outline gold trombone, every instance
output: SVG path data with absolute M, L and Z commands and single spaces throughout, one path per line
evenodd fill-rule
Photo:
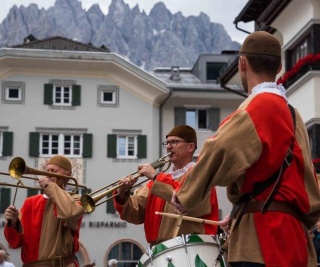
M 123 185 L 120 181 L 116 181 L 97 190 L 89 194 L 83 195 L 81 197 L 81 203 L 83 208 L 86 212 L 90 213 L 94 211 L 96 207 L 107 201 L 117 195 L 115 195 L 106 199 L 105 200 L 98 203 L 99 200 L 111 193 L 119 188 Z M 155 169 L 160 168 L 164 166 L 165 164 L 169 162 L 168 166 L 161 172 L 165 172 L 169 168 L 171 164 L 170 160 L 171 152 L 168 153 L 168 154 L 149 164 Z M 135 179 L 141 176 L 143 176 L 137 171 L 129 175 L 131 175 Z M 105 191 L 97 195 L 95 194 L 105 189 L 107 189 Z M 137 184 L 140 185 L 141 183 Z
M 8 184 L 4 183 L 0 183 L 0 185 L 5 185 L 20 188 L 42 190 L 40 187 L 33 187 L 25 186 L 22 182 L 20 178 L 30 179 L 31 180 L 38 181 L 38 178 L 28 177 L 23 174 L 42 175 L 52 177 L 62 178 L 73 181 L 73 183 L 68 183 L 68 182 L 65 184 L 75 186 L 75 190 L 70 193 L 74 193 L 78 192 L 79 187 L 82 187 L 87 188 L 83 186 L 79 186 L 77 181 L 76 178 L 69 176 L 59 174 L 45 171 L 38 170 L 27 166 L 24 160 L 20 157 L 16 157 L 10 162 L 9 167 L 9 174 L 7 173 L 0 173 L 1 174 L 5 175 L 9 175 L 13 178 L 18 180 L 18 181 L 17 185 Z

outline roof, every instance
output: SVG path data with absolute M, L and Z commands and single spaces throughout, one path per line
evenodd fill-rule
M 64 37 L 59 36 L 55 36 L 40 40 L 36 39 L 33 35 L 30 35 L 24 39 L 24 43 L 17 45 L 11 47 L 13 48 L 17 48 L 36 49 L 53 50 L 76 51 L 82 51 L 105 52 L 110 52 L 110 51 L 107 47 L 103 46 L 99 47 L 101 48 L 96 47 L 89 43 L 85 44 L 75 40 L 68 39 Z
M 246 5 L 241 11 L 239 15 L 235 18 L 234 23 L 235 24 L 236 24 L 241 21 L 245 23 L 255 20 L 256 20 L 269 5 L 273 0 L 250 0 Z
M 225 90 L 227 89 L 222 87 L 218 81 L 207 82 L 203 82 L 193 73 L 191 68 L 179 68 L 179 79 L 172 79 L 172 68 L 158 68 L 154 70 L 153 74 L 158 78 L 166 83 L 168 88 L 170 88 L 175 91 L 196 92 L 222 92 L 224 93 L 229 91 Z M 230 86 L 231 92 L 238 94 L 244 91 L 241 86 Z
M 257 23 L 261 23 L 266 26 L 264 28 L 260 28 L 260 30 L 268 30 L 271 24 L 281 12 L 292 0 L 249 0 L 248 2 L 235 19 L 233 23 L 237 25 L 240 21 L 245 23 L 253 21 Z

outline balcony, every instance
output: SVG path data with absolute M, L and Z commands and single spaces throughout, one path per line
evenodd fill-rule
M 306 74 L 308 72 L 312 70 L 320 70 L 320 53 L 318 54 L 311 54 L 299 60 L 290 70 L 285 73 L 279 78 L 277 82 L 279 84 L 283 84 L 284 88 L 288 88 L 300 78 Z

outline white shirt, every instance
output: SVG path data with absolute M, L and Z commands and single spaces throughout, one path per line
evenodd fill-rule
M 282 97 L 288 102 L 288 100 L 285 94 L 286 94 L 286 90 L 285 89 L 281 84 L 277 85 L 276 83 L 272 82 L 263 82 L 263 83 L 256 85 L 252 90 L 251 94 L 254 95 L 261 93 L 267 92 L 271 93 L 276 94 Z
M 172 169 L 168 174 L 172 175 L 173 179 L 176 179 L 180 177 L 188 171 L 190 167 L 194 165 L 195 163 L 196 162 L 191 162 L 187 164 L 187 165 L 180 169 L 173 171 Z
M 5 261 L 2 263 L 0 263 L 0 267 L 15 267 L 15 265 L 9 262 Z

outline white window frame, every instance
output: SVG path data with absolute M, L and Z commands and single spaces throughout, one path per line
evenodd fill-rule
M 138 148 L 137 141 L 137 135 L 131 135 L 119 134 L 121 135 L 117 135 L 117 158 L 122 159 L 137 159 Z M 124 140 L 125 141 L 124 146 L 124 154 L 122 151 L 122 147 L 120 147 L 120 140 Z M 133 149 L 133 155 L 129 155 L 130 148 L 132 151 Z M 133 144 L 133 148 L 131 147 L 132 148 L 128 147 L 131 145 L 132 146 Z M 134 139 L 130 141 L 129 139 Z
M 44 132 L 40 133 L 40 156 L 43 157 L 52 156 L 56 154 L 63 154 L 63 155 L 76 158 L 77 157 L 82 157 L 83 147 L 83 134 L 81 133 L 61 133 L 53 132 L 49 133 L 47 132 Z M 45 136 L 49 136 L 49 138 L 48 153 L 43 153 L 44 145 L 43 147 L 44 141 L 43 137 Z M 65 139 L 66 136 L 71 136 L 72 141 L 71 142 L 70 148 L 65 146 L 67 142 Z M 58 136 L 58 145 L 53 146 L 54 141 L 53 140 L 52 136 Z M 76 137 L 80 139 L 76 141 L 74 139 Z M 67 149 L 71 151 L 69 153 L 65 150 Z M 77 148 L 74 147 L 76 146 L 74 145 L 78 143 Z M 75 148 L 78 152 L 74 154 L 75 150 Z M 53 149 L 57 150 L 53 152 Z
M 119 104 L 119 88 L 118 86 L 110 85 L 99 85 L 98 88 L 98 94 L 97 92 L 98 100 L 98 106 L 105 107 L 117 107 Z M 104 98 L 104 94 L 107 93 L 111 93 L 112 95 L 112 101 L 105 101 Z
M 53 85 L 53 105 L 56 106 L 72 106 L 72 85 L 70 84 L 62 84 L 60 85 Z M 70 95 L 66 96 L 65 97 L 65 92 L 68 88 L 69 92 L 67 93 Z M 61 94 L 58 98 L 58 89 L 59 87 L 61 91 L 60 94 Z M 59 98 L 61 102 L 57 102 L 57 101 Z M 64 101 L 67 100 L 67 102 Z
M 24 82 L 8 81 L 3 81 L 2 84 L 2 101 L 3 103 L 14 104 L 23 104 L 25 100 L 25 84 Z M 15 98 L 10 97 L 10 90 L 18 90 L 18 97 L 13 97 Z

